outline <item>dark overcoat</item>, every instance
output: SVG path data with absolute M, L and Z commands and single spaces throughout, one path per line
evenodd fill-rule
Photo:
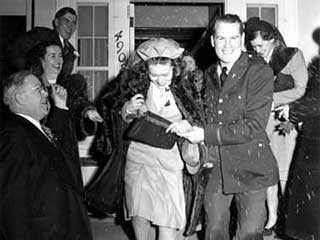
M 227 78 L 222 89 L 217 72 L 217 64 L 210 66 L 204 75 L 205 93 L 205 103 L 207 122 L 205 129 L 205 142 L 209 149 L 209 161 L 213 161 L 214 169 L 211 173 L 209 182 L 205 191 L 216 191 L 219 185 L 222 184 L 224 193 L 234 193 L 264 188 L 278 183 L 278 171 L 277 164 L 269 145 L 269 140 L 265 131 L 266 126 L 271 109 L 273 89 L 273 73 L 270 67 L 261 59 L 253 55 L 243 53 L 230 70 Z
M 298 131 L 298 135 L 296 147 L 293 159 L 290 168 L 285 196 L 286 198 L 286 234 L 295 239 L 311 240 L 312 239 L 320 239 L 320 56 L 313 59 L 308 69 L 309 73 L 309 78 L 306 93 L 303 97 L 290 104 L 289 120 L 295 124 L 302 122 L 302 128 Z
M 40 130 L 27 120 L 20 116 L 11 114 L 8 118 L 4 129 L 1 133 L 0 142 L 0 239 L 11 240 L 25 239 L 46 240 L 52 239 L 63 240 L 88 240 L 93 239 L 87 214 L 81 195 L 81 186 L 78 185 L 77 179 L 74 175 L 73 165 L 67 157 L 66 159 L 60 150 L 60 143 L 58 138 L 53 145 Z M 69 132 L 68 127 L 69 115 L 68 111 L 56 109 L 61 121 L 60 129 L 67 133 Z
M 69 132 L 60 131 L 61 121 L 58 115 L 51 111 L 47 117 L 47 118 L 42 121 L 43 124 L 47 126 L 51 129 L 59 134 L 59 138 L 61 142 L 62 150 L 66 156 L 74 166 L 74 171 L 77 176 L 78 181 L 81 186 L 83 185 L 82 177 L 81 173 L 79 152 L 78 143 L 79 140 L 83 140 L 87 136 L 95 134 L 97 124 L 85 116 L 86 111 L 91 109 L 95 109 L 92 102 L 88 101 L 87 86 L 86 81 L 82 75 L 78 74 L 72 74 L 70 75 L 60 75 L 57 80 L 57 84 L 61 85 L 66 89 L 68 94 L 67 105 L 69 109 L 71 121 L 68 122 L 69 126 Z M 51 99 L 52 105 L 54 104 Z

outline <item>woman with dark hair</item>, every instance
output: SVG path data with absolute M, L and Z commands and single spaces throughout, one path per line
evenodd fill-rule
M 283 121 L 288 118 L 289 104 L 300 98 L 304 95 L 308 77 L 306 65 L 302 52 L 296 48 L 287 47 L 281 34 L 277 28 L 271 24 L 256 17 L 248 19 L 245 29 L 245 43 L 248 49 L 253 50 L 265 60 L 272 68 L 274 72 L 274 83 L 273 106 L 272 112 L 266 129 L 270 139 L 270 144 L 274 154 L 278 162 L 279 169 L 281 193 L 284 193 L 291 161 L 295 146 L 295 140 L 297 133 L 295 129 L 290 132 L 285 132 L 279 129 L 279 124 Z M 267 204 L 269 212 L 268 221 L 265 228 L 270 229 L 275 225 L 277 218 L 278 196 L 278 185 L 268 188 L 267 195 Z
M 68 96 L 67 101 L 67 107 L 69 108 L 71 115 L 71 122 L 72 136 L 62 135 L 64 136 L 57 136 L 62 142 L 62 146 L 64 146 L 64 152 L 74 161 L 76 176 L 80 185 L 82 185 L 78 147 L 77 141 L 82 139 L 86 136 L 95 134 L 96 128 L 96 122 L 101 122 L 102 119 L 96 110 L 93 104 L 88 99 L 86 82 L 83 76 L 79 74 L 60 74 L 63 64 L 62 49 L 55 41 L 46 41 L 40 43 L 35 46 L 28 52 L 26 62 L 26 67 L 32 71 L 41 80 L 43 84 L 48 90 L 56 84 L 63 86 L 67 91 Z M 51 114 L 49 113 L 45 123 L 55 132 L 55 121 L 59 121 L 59 119 L 53 119 Z
M 183 171 L 185 163 L 190 171 L 195 170 L 200 166 L 198 161 L 193 162 L 181 157 L 181 138 L 169 148 L 145 143 L 133 138 L 128 138 L 126 134 L 135 122 L 134 120 L 144 115 L 147 111 L 171 122 L 184 122 L 183 127 L 188 128 L 190 123 L 201 125 L 204 119 L 203 114 L 196 102 L 191 91 L 193 82 L 192 76 L 182 77 L 181 71 L 182 67 L 180 58 L 184 49 L 180 47 L 178 43 L 170 39 L 156 38 L 144 42 L 138 47 L 130 65 L 121 71 L 118 77 L 110 83 L 108 89 L 99 101 L 102 107 L 105 127 L 96 137 L 94 144 L 95 151 L 107 157 L 109 161 L 122 161 L 125 165 L 124 172 L 118 171 L 124 176 L 125 207 L 127 218 L 132 220 L 135 235 L 137 240 L 147 240 L 152 224 L 158 229 L 158 240 L 176 240 L 184 229 L 187 221 L 183 179 Z M 156 135 L 149 135 L 150 141 L 161 141 Z M 109 179 L 115 179 L 111 172 Z

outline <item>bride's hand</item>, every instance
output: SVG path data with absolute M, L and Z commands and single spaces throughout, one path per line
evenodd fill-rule
M 190 123 L 186 120 L 180 120 L 180 121 L 172 123 L 166 130 L 166 132 L 172 132 L 178 134 L 178 135 L 181 134 L 188 132 L 192 127 Z

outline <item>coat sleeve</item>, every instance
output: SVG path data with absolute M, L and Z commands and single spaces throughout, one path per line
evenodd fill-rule
M 318 56 L 313 58 L 308 67 L 309 78 L 305 95 L 301 98 L 289 104 L 289 119 L 292 123 L 296 124 L 304 121 L 310 118 L 316 117 L 320 117 L 320 57 Z
M 210 124 L 205 127 L 205 142 L 209 145 L 225 145 L 240 144 L 250 142 L 263 132 L 265 131 L 266 126 L 271 109 L 273 88 L 273 73 L 270 67 L 265 64 L 256 64 L 251 66 L 247 74 L 247 85 L 243 87 L 247 87 L 246 94 L 247 94 L 246 103 L 243 116 L 239 116 L 237 120 L 232 121 L 221 126 L 217 124 Z
M 87 136 L 92 135 L 96 132 L 97 124 L 86 117 L 87 111 L 95 109 L 94 105 L 90 100 L 89 102 L 87 84 L 85 78 L 80 74 L 73 74 L 64 77 L 62 81 L 62 85 L 67 89 L 68 95 L 68 101 L 67 103 L 70 110 L 72 119 L 75 125 L 77 138 L 80 140 Z
M 5 133 L 0 136 L 0 232 L 0 236 L 6 236 L 6 239 L 18 240 L 19 239 L 33 239 L 29 231 L 31 229 L 30 206 L 31 199 L 29 194 L 30 174 L 30 170 L 28 162 L 31 158 L 31 154 L 27 147 L 20 147 L 26 144 L 24 138 L 17 134 L 14 135 Z
M 58 108 L 54 106 L 50 109 L 50 113 L 47 119 L 46 120 L 45 125 L 51 129 L 55 137 L 57 137 L 57 140 L 61 140 L 64 136 L 72 136 L 72 128 L 71 123 L 70 112 L 67 110 Z
M 282 104 L 286 104 L 296 100 L 304 95 L 306 89 L 308 78 L 308 74 L 306 64 L 302 52 L 299 50 L 292 58 L 287 65 L 282 71 L 286 74 L 290 74 L 292 77 L 294 81 L 294 87 L 291 89 L 274 93 L 274 94 L 273 98 L 276 105 Z

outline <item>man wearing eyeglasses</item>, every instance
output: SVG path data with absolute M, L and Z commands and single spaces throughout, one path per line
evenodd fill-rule
M 68 7 L 64 7 L 57 11 L 54 18 L 52 22 L 53 29 L 45 27 L 34 27 L 33 29 L 22 35 L 15 40 L 8 46 L 7 53 L 8 63 L 11 70 L 9 71 L 14 72 L 20 70 L 25 69 L 26 56 L 29 50 L 36 45 L 41 42 L 46 41 L 55 41 L 63 50 L 63 64 L 62 69 L 60 74 L 62 75 L 71 74 L 73 70 L 74 64 L 75 59 L 80 55 L 69 41 L 76 29 L 77 21 L 77 16 L 76 11 L 72 8 Z
M 68 126 L 70 122 L 69 112 L 66 106 L 67 92 L 63 87 L 56 85 L 52 88 L 53 105 L 51 111 L 48 99 L 48 93 L 38 78 L 28 71 L 21 71 L 10 76 L 4 85 L 4 102 L 11 110 L 3 130 L 0 135 L 0 238 L 14 240 L 23 239 L 27 240 L 36 239 L 64 239 L 93 240 L 86 209 L 82 201 L 81 194 L 82 188 L 78 185 L 69 159 L 65 157 L 61 149 L 59 138 L 53 138 L 54 134 L 60 135 L 57 131 L 50 134 L 48 128 L 44 128 L 39 122 L 50 112 L 58 117 L 60 126 L 55 129 L 67 134 L 71 134 Z

